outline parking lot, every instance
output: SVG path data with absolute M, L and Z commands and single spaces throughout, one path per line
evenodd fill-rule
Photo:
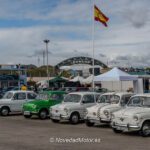
M 149 150 L 149 144 L 150 138 L 144 138 L 140 136 L 136 133 L 116 134 L 107 126 L 98 126 L 90 128 L 83 123 L 76 125 L 71 125 L 67 123 L 55 123 L 55 124 L 48 119 L 46 120 L 40 120 L 35 118 L 33 119 L 24 119 L 24 117 L 20 115 L 12 115 L 8 117 L 0 117 L 0 150 L 41 150 L 62 149 L 66 150 L 75 149 L 84 149 L 88 150 L 95 149 L 107 150 L 112 149 L 133 150 L 131 149 L 138 150 Z

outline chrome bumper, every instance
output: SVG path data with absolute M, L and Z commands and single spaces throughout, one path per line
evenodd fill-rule
M 115 128 L 122 131 L 136 131 L 140 130 L 140 126 L 136 125 L 124 124 L 119 124 L 115 122 L 112 122 L 111 124 L 112 128 Z
M 90 121 L 92 123 L 96 123 L 100 124 L 100 119 L 99 118 L 86 116 L 85 119 L 86 120 Z
M 52 119 L 61 120 L 59 121 L 64 120 L 69 120 L 70 117 L 65 115 L 59 114 L 61 115 L 57 115 L 50 113 L 50 118 Z

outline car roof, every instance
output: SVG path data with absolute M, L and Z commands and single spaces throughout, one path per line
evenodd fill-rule
M 90 94 L 94 94 L 97 95 L 95 94 L 100 95 L 100 93 L 85 91 L 79 92 L 81 91 L 77 92 L 72 92 L 68 94 L 77 94 L 81 95 Z
M 33 91 L 29 91 L 19 90 L 15 91 L 17 90 L 12 90 L 7 92 L 18 93 L 35 93 Z
M 40 91 L 40 93 L 51 94 L 56 93 L 61 94 L 65 94 L 67 92 L 63 91 Z
M 150 97 L 150 93 L 142 93 L 144 94 L 140 93 L 142 94 L 137 94 L 131 97 L 137 96 L 146 97 Z
M 108 92 L 101 94 L 102 95 L 114 95 L 116 93 L 114 92 Z
M 134 95 L 134 93 L 124 92 L 117 92 L 113 95 L 123 96 L 121 95 Z

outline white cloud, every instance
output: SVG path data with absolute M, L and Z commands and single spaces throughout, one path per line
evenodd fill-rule
M 1 63 L 13 62 L 16 63 L 25 63 L 27 64 L 32 63 L 37 64 L 37 59 L 39 52 L 45 50 L 45 45 L 43 41 L 46 38 L 50 39 L 49 48 L 50 53 L 49 56 L 49 60 L 50 64 L 56 64 L 65 59 L 70 57 L 82 55 L 88 56 L 92 56 L 92 6 L 90 1 L 84 0 L 80 1 L 80 0 L 73 1 L 67 0 L 61 0 L 56 2 L 44 0 L 14 0 L 12 6 L 11 0 L 0 0 L 0 19 L 5 22 L 5 20 L 15 20 L 17 25 L 21 19 L 25 26 L 18 27 L 14 25 L 12 26 L 4 23 L 3 27 L 0 26 L 0 49 L 1 53 L 0 57 Z M 111 0 L 95 0 L 96 4 L 110 19 L 108 23 L 108 28 L 103 27 L 99 22 L 95 22 L 95 57 L 98 59 L 102 59 L 99 54 L 106 55 L 106 59 L 115 60 L 119 56 L 132 56 L 135 63 L 141 59 L 142 59 L 141 63 L 144 64 L 144 60 L 146 64 L 150 63 L 144 59 L 150 48 L 150 25 L 150 10 L 149 8 L 150 0 L 117 0 L 112 2 Z M 34 24 L 29 25 L 31 20 Z M 40 57 L 42 64 L 42 54 Z M 34 57 L 27 57 L 32 56 Z

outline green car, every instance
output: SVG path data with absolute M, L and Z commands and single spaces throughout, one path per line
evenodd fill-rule
M 36 96 L 36 101 L 34 101 L 28 102 L 23 105 L 23 114 L 25 118 L 30 118 L 33 116 L 31 115 L 36 115 L 41 119 L 46 119 L 48 117 L 49 113 L 49 108 L 52 106 L 62 102 L 63 99 L 66 94 L 66 92 L 62 91 L 44 91 L 40 93 L 39 93 L 37 97 Z

